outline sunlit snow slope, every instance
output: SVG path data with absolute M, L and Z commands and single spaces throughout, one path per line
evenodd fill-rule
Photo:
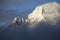
M 49 2 L 51 3 L 47 3 L 40 6 L 37 6 L 33 12 L 28 15 L 28 18 L 31 23 L 36 22 L 37 22 L 37 23 L 42 21 L 47 22 L 51 24 L 52 22 L 52 24 L 56 24 L 58 21 L 59 19 L 60 21 L 60 3 L 54 2 Z

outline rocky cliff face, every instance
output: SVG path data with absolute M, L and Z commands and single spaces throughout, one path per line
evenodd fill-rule
M 18 15 L 18 17 L 15 17 L 12 22 L 13 23 L 18 23 L 16 24 L 20 23 L 23 23 L 25 21 L 22 17 L 21 19 Z

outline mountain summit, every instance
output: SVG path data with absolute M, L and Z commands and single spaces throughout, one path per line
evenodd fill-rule
M 50 24 L 55 24 L 59 21 L 57 20 L 60 20 L 60 4 L 56 2 L 52 2 L 48 3 L 38 6 L 34 9 L 32 13 L 29 14 L 27 19 L 26 19 L 19 17 L 15 17 L 15 20 L 14 18 L 13 23 L 28 23 L 26 22 L 33 23 L 46 22 Z
M 39 23 L 38 22 L 44 21 L 47 22 L 51 24 L 52 22 L 52 24 L 56 24 L 58 20 L 60 20 L 59 16 L 60 18 L 60 4 L 56 2 L 49 2 L 51 3 L 47 3 L 40 6 L 37 6 L 33 12 L 28 15 L 28 19 L 29 19 L 31 23 L 35 22 Z

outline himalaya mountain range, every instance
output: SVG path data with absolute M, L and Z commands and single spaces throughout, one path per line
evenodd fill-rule
M 27 18 L 24 18 L 24 17 L 18 16 L 18 17 L 14 16 L 15 18 L 12 18 L 12 19 L 7 19 L 10 20 L 7 23 L 0 27 L 0 38 L 1 40 L 60 40 L 60 3 L 57 3 L 57 2 L 50 2 L 50 3 L 46 3 L 46 4 L 40 5 L 35 8 L 33 11 L 30 12 L 27 12 L 31 14 L 26 14 L 28 15 Z M 9 18 L 10 16 L 7 17 L 6 18 Z M 14 14 L 11 14 L 14 15 Z M 13 13 L 13 12 L 12 12 Z M 16 12 L 15 13 L 16 13 Z M 7 14 L 8 15 L 8 14 Z M 11 17 L 12 17 L 12 16 Z

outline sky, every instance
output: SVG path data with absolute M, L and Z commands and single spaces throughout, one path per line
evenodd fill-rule
M 60 0 L 0 0 L 0 9 L 7 10 L 18 10 L 18 13 L 20 11 L 24 11 L 29 9 L 29 10 L 33 9 L 37 6 L 45 3 L 52 2 L 60 2 Z

